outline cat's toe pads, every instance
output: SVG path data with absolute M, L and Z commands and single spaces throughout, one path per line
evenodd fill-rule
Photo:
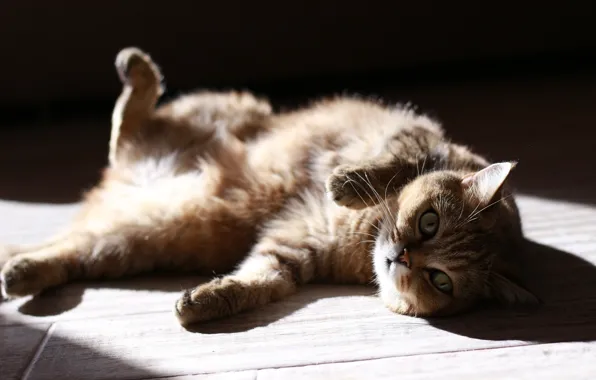
M 152 85 L 160 82 L 162 78 L 158 68 L 153 62 L 148 54 L 135 47 L 131 47 L 121 50 L 117 55 L 115 63 L 116 69 L 122 82 L 137 87 L 143 85 Z
M 342 165 L 344 166 L 337 167 L 329 177 L 326 183 L 326 189 L 329 198 L 338 205 L 354 209 L 361 209 L 369 206 L 365 202 L 360 194 L 363 191 L 365 195 L 365 190 L 360 188 L 360 183 L 357 177 L 357 170 L 347 165 Z
M 51 275 L 49 268 L 45 268 L 44 264 L 29 258 L 23 258 L 17 257 L 7 262 L 0 273 L 0 285 L 2 297 L 6 299 L 37 294 L 49 286 L 45 284 Z
M 186 290 L 180 299 L 175 303 L 175 315 L 182 326 L 187 326 L 193 324 L 229 316 L 236 313 L 237 291 L 237 285 L 235 281 L 225 279 L 223 280 L 217 279 L 193 289 Z

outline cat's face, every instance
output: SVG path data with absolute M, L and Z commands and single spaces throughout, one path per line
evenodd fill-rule
M 477 300 L 483 298 L 497 298 L 511 303 L 536 301 L 535 297 L 506 277 L 508 249 L 515 246 L 510 241 L 522 239 L 518 213 L 511 199 L 502 200 L 501 187 L 513 165 L 505 163 L 495 165 L 467 177 L 451 172 L 434 172 L 419 177 L 403 188 L 398 197 L 387 203 L 387 212 L 374 247 L 374 268 L 382 299 L 391 310 L 407 315 L 432 316 L 453 314 L 470 306 Z

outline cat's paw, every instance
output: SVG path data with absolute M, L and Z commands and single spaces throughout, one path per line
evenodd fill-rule
M 16 248 L 11 246 L 0 244 L 0 271 L 6 263 L 14 256 L 19 252 Z
M 372 190 L 364 188 L 362 183 L 364 174 L 363 169 L 349 165 L 342 165 L 335 168 L 333 172 L 328 178 L 326 182 L 326 190 L 329 198 L 338 205 L 354 209 L 363 209 L 373 204 L 366 199 L 370 199 L 368 192 Z
M 38 260 L 24 255 L 15 257 L 8 261 L 2 268 L 0 275 L 0 288 L 2 297 L 6 299 L 37 294 L 49 287 L 52 282 L 52 278 L 56 277 L 56 270 L 46 261 Z
M 149 86 L 159 85 L 162 79 L 161 74 L 157 66 L 152 60 L 148 54 L 135 47 L 130 47 L 122 50 L 117 54 L 115 65 L 119 76 L 122 82 L 131 85 L 132 87 Z
M 242 302 L 242 294 L 244 290 L 244 286 L 239 282 L 229 278 L 215 279 L 208 283 L 198 286 L 197 288 L 186 290 L 183 295 L 175 304 L 175 315 L 182 326 L 187 326 L 196 323 L 204 322 L 236 314 L 239 308 L 239 303 Z

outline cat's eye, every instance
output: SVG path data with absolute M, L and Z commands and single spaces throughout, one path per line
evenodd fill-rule
M 439 217 L 437 213 L 433 210 L 429 210 L 424 213 L 420 218 L 419 223 L 419 229 L 421 233 L 424 237 L 429 238 L 435 235 L 438 229 L 439 225 Z
M 432 284 L 440 291 L 444 293 L 448 294 L 452 292 L 453 288 L 452 282 L 448 275 L 441 271 L 437 270 L 433 270 L 430 274 L 430 279 Z

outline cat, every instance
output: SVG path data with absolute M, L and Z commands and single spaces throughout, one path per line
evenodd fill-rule
M 291 296 L 305 283 L 376 284 L 381 301 L 395 313 L 422 317 L 445 316 L 463 312 L 482 300 L 496 300 L 505 305 L 529 305 L 540 301 L 521 284 L 520 250 L 523 237 L 520 216 L 507 181 L 516 162 L 491 163 L 465 146 L 448 141 L 438 122 L 407 107 L 386 105 L 356 97 L 337 97 L 321 100 L 302 109 L 276 114 L 268 102 L 245 92 L 201 92 L 185 95 L 157 108 L 158 101 L 163 92 L 161 71 L 146 52 L 133 47 L 120 50 L 115 65 L 124 87 L 113 110 L 108 166 L 100 183 L 85 195 L 82 210 L 65 233 L 37 247 L 5 249 L 0 255 L 2 293 L 7 298 L 31 295 L 73 280 L 123 277 L 158 270 L 172 270 L 222 276 L 184 292 L 173 308 L 182 326 L 234 315 Z

